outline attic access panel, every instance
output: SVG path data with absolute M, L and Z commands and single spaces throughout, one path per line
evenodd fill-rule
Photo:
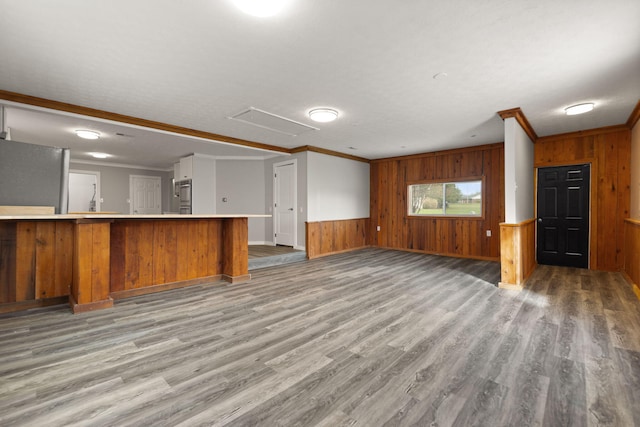
M 296 136 L 306 132 L 320 129 L 290 119 L 255 108 L 251 107 L 250 108 L 230 117 L 230 119 L 242 122 L 258 127 L 280 133 L 292 136 Z

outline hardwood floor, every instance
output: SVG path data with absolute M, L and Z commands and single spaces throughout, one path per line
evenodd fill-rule
M 499 266 L 495 263 L 375 249 L 368 249 L 280 267 L 255 270 L 249 283 L 230 285 L 226 281 L 116 301 L 113 309 L 72 315 L 66 305 L 0 315 L 0 425 L 51 426 L 229 425 L 238 426 L 347 426 L 446 425 L 517 426 L 640 425 L 640 303 L 619 274 L 540 266 L 531 279 L 530 287 L 521 293 L 498 289 Z

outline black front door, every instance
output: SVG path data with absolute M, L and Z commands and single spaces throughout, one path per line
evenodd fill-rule
M 588 268 L 589 242 L 589 206 L 590 184 L 590 164 L 582 165 L 538 168 L 537 199 L 537 262 L 541 264 Z

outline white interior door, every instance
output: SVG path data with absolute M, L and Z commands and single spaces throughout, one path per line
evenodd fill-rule
M 294 246 L 295 242 L 296 212 L 296 189 L 295 162 L 274 164 L 274 241 L 276 245 Z
M 130 214 L 161 214 L 161 178 L 154 176 L 144 176 L 130 175 Z

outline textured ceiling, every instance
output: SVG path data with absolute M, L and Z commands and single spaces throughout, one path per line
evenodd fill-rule
M 242 13 L 226 0 L 56 0 L 0 0 L 0 89 L 286 148 L 310 145 L 371 159 L 503 141 L 503 124 L 495 112 L 520 106 L 539 136 L 625 123 L 640 96 L 640 0 L 538 0 L 448 0 L 444 1 L 294 0 L 280 16 L 259 19 Z M 112 152 L 114 162 L 167 168 L 181 155 L 194 151 L 223 156 L 265 156 L 265 152 L 199 142 L 166 135 L 155 138 L 136 128 L 140 135 L 129 139 L 129 145 L 111 137 L 100 139 L 100 151 Z M 69 140 L 69 116 L 60 116 L 61 124 L 36 124 L 43 112 L 20 111 L 6 117 L 13 139 L 64 146 Z M 227 118 L 252 106 L 320 129 L 290 136 Z M 306 115 L 310 108 L 327 105 L 340 111 L 339 121 L 315 125 Z M 596 110 L 581 116 L 564 116 L 563 108 L 584 101 L 596 102 Z M 72 147 L 72 158 L 83 158 L 83 150 Z M 446 78 L 433 78 L 437 73 L 446 73 Z

